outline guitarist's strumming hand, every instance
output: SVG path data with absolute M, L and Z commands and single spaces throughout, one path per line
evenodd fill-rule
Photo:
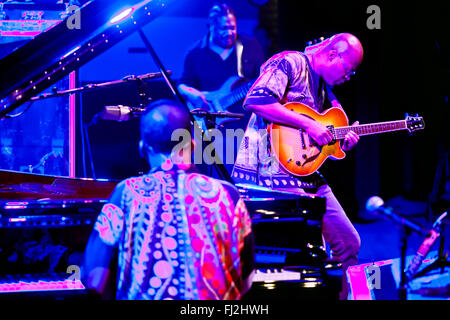
M 353 131 L 349 131 L 345 136 L 344 141 L 343 139 L 342 150 L 345 151 L 349 151 L 358 143 L 359 139 L 359 138 L 358 134 Z M 357 121 L 352 124 L 352 126 L 354 126 L 359 125 L 359 121 Z
M 327 145 L 329 143 L 333 140 L 333 136 L 329 129 L 325 126 L 317 121 L 313 121 L 313 122 L 306 130 L 313 140 L 321 146 Z

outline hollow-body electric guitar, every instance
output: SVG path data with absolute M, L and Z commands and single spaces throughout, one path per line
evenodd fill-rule
M 414 117 L 408 116 L 403 120 L 349 126 L 347 117 L 345 113 L 342 109 L 335 107 L 329 109 L 322 113 L 319 113 L 307 106 L 300 103 L 289 103 L 284 106 L 291 110 L 311 118 L 326 126 L 334 136 L 332 142 L 324 146 L 319 146 L 304 130 L 273 123 L 269 125 L 268 130 L 270 135 L 271 151 L 275 156 L 283 168 L 292 174 L 298 176 L 306 176 L 315 172 L 324 162 L 329 157 L 335 160 L 345 158 L 345 153 L 341 148 L 341 142 L 350 130 L 361 136 L 403 130 L 407 130 L 410 132 L 424 128 L 424 122 L 423 118 L 418 116 Z

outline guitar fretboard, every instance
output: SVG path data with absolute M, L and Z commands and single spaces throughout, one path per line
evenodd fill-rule
M 385 122 L 377 123 L 360 125 L 356 126 L 352 126 L 340 127 L 334 128 L 335 136 L 337 140 L 344 139 L 346 134 L 350 131 L 354 131 L 356 133 L 360 136 L 369 135 L 387 132 L 403 130 L 407 129 L 407 125 L 405 120 L 401 120 L 397 121 Z
M 221 106 L 225 109 L 243 99 L 244 99 L 247 94 L 253 83 L 253 81 L 252 81 L 234 90 L 227 95 L 219 99 L 219 102 Z

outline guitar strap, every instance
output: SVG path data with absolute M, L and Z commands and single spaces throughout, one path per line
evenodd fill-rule
M 313 69 L 312 68 L 308 58 L 304 53 L 300 52 L 300 53 L 305 59 L 308 65 L 308 73 L 311 80 L 312 85 L 313 89 L 313 94 L 314 104 L 318 111 L 319 109 L 320 111 L 319 104 L 318 89 L 318 85 L 315 80 L 315 78 L 312 72 Z
M 236 41 L 236 45 L 237 63 L 237 73 L 239 77 L 243 78 L 244 76 L 242 60 L 243 45 L 241 41 L 238 36 Z

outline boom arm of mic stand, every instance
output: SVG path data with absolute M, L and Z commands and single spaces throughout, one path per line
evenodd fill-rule
M 150 73 L 145 75 L 137 76 L 128 76 L 120 80 L 116 80 L 102 83 L 93 83 L 85 85 L 82 87 L 58 91 L 54 91 L 50 93 L 44 93 L 34 97 L 30 98 L 30 101 L 40 100 L 43 99 L 55 97 L 59 97 L 73 94 L 90 90 L 105 88 L 112 87 L 110 86 L 116 85 L 127 82 L 156 78 L 162 76 L 161 74 L 157 73 Z M 168 71 L 169 75 L 172 71 Z
M 163 65 L 149 41 L 143 32 L 142 29 L 138 29 L 138 32 L 153 59 L 159 68 L 166 82 L 173 93 L 187 110 L 190 116 L 192 122 L 202 134 L 202 136 L 208 134 L 201 129 L 198 125 L 190 111 L 188 106 L 186 102 L 176 87 L 172 82 Z M 216 161 L 214 164 L 218 172 L 222 177 L 225 180 L 231 183 L 233 183 L 230 175 L 224 166 L 221 160 L 219 165 Z

